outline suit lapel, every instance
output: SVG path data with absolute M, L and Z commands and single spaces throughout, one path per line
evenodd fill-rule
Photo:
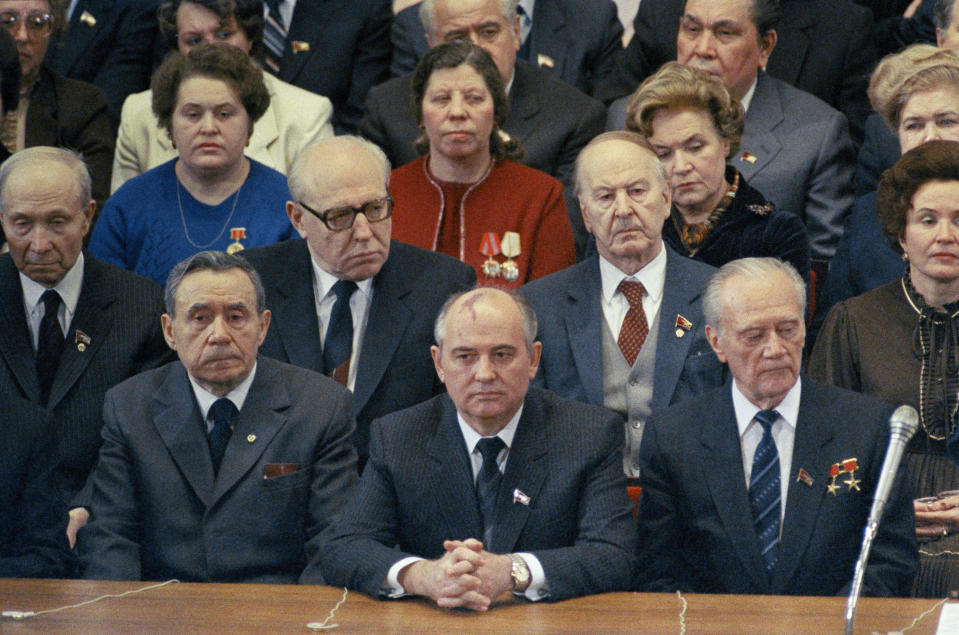
M 64 34 L 64 50 L 69 51 L 69 55 L 58 54 L 57 57 L 60 75 L 69 75 L 69 71 L 76 65 L 77 61 L 84 59 L 88 55 L 94 55 L 98 53 L 90 50 L 104 24 L 110 22 L 113 18 L 109 15 L 115 8 L 112 0 L 106 0 L 98 4 L 101 6 L 91 6 L 91 2 L 81 0 L 74 9 L 70 22 L 69 27 Z M 90 14 L 94 21 L 92 25 L 80 20 L 84 13 Z
M 247 398 L 238 418 L 224 455 L 220 470 L 214 484 L 214 504 L 246 475 L 257 462 L 287 419 L 281 411 L 289 407 L 291 399 L 277 367 L 267 358 L 259 358 L 256 373 Z
M 660 312 L 657 340 L 652 406 L 654 412 L 669 405 L 673 391 L 680 377 L 697 329 L 700 325 L 694 323 L 690 329 L 685 330 L 685 337 L 676 337 L 676 318 L 681 315 L 689 320 L 691 314 L 690 306 L 700 295 L 700 289 L 689 279 L 687 263 L 677 254 L 664 245 L 667 252 L 667 260 L 664 291 Z
M 410 292 L 409 277 L 398 271 L 395 259 L 388 258 L 378 275 L 374 278 L 373 289 L 373 297 L 364 334 L 355 385 L 354 400 L 354 412 L 361 412 L 381 380 L 403 338 L 404 333 L 413 317 L 413 313 L 402 299 Z
M 319 54 L 324 43 L 315 39 L 314 34 L 325 32 L 329 11 L 323 11 L 323 0 L 313 0 L 308 2 L 297 2 L 288 31 L 287 39 L 282 62 L 281 79 L 288 82 L 293 83 L 311 57 Z M 310 46 L 308 51 L 294 52 L 292 44 L 295 41 L 304 42 Z
M 528 394 L 507 461 L 506 468 L 497 498 L 495 517 L 495 530 L 489 550 L 494 553 L 508 553 L 514 551 L 530 513 L 530 505 L 514 501 L 514 491 L 523 492 L 534 504 L 547 477 L 547 452 L 549 445 L 549 435 L 539 399 Z
M 443 396 L 443 413 L 435 435 L 430 441 L 426 451 L 436 468 L 431 470 L 431 492 L 418 492 L 415 496 L 429 496 L 435 499 L 435 506 L 448 529 L 436 533 L 450 539 L 482 538 L 483 526 L 476 499 L 471 467 L 462 434 L 459 428 L 454 407 L 448 396 Z
M 529 64 L 522 60 L 516 60 L 513 84 L 510 90 L 509 97 L 510 107 L 508 117 L 504 127 L 511 135 L 518 136 L 525 145 L 527 139 L 536 129 L 532 121 L 541 110 L 536 91 L 532 91 L 528 87 L 530 76 L 533 70 Z
M 565 313 L 564 320 L 569 339 L 571 351 L 580 380 L 584 388 L 588 403 L 603 405 L 602 362 L 601 330 L 606 324 L 601 305 L 601 291 L 602 287 L 598 256 L 576 266 L 584 267 L 584 276 L 572 276 L 572 283 L 567 291 L 568 301 L 564 308 Z
M 84 273 L 81 291 L 77 304 L 75 314 L 65 338 L 65 345 L 58 369 L 52 385 L 49 400 L 49 407 L 55 407 L 66 395 L 98 353 L 112 328 L 112 321 L 109 309 L 116 299 L 116 289 L 104 279 L 102 266 L 87 255 L 84 260 Z M 84 344 L 84 350 L 80 351 L 77 343 L 82 340 Z
M 758 539 L 752 525 L 752 514 L 749 503 L 739 436 L 731 394 L 731 386 L 728 382 L 722 391 L 722 397 L 714 411 L 723 414 L 702 427 L 700 439 L 703 454 L 702 477 L 711 495 L 720 521 L 736 553 L 743 565 L 743 571 L 753 579 L 753 587 L 759 589 L 769 589 L 769 581 L 766 576 Z
M 157 406 L 153 423 L 176 465 L 205 507 L 209 508 L 213 502 L 213 469 L 207 440 L 200 412 L 184 367 L 178 363 L 171 367 L 166 377 L 153 396 Z
M 566 59 L 566 52 L 570 47 L 569 37 L 564 37 L 563 31 L 566 25 L 566 17 L 561 8 L 555 2 L 541 2 L 534 10 L 535 14 L 532 28 L 529 34 L 530 63 L 549 72 L 555 77 L 562 77 Z M 550 67 L 543 67 L 539 62 L 539 55 L 548 56 L 554 64 Z
M 829 455 L 827 448 L 833 438 L 833 430 L 822 423 L 834 420 L 834 414 L 828 410 L 829 404 L 815 395 L 817 388 L 813 382 L 806 380 L 802 382 L 798 420 L 796 426 L 794 446 L 779 556 L 773 575 L 772 592 L 781 592 L 789 586 L 789 581 L 794 575 L 803 558 L 811 538 L 820 507 L 826 494 L 825 482 L 818 483 L 814 488 L 799 482 L 795 476 L 802 469 L 812 470 L 813 466 L 823 465 L 823 457 Z
M 278 301 L 272 308 L 276 318 L 270 327 L 276 329 L 279 340 L 288 357 L 290 363 L 322 373 L 322 350 L 320 341 L 312 276 L 312 264 L 306 241 L 295 241 L 289 261 L 288 274 L 277 284 Z
M 782 150 L 781 142 L 771 132 L 785 120 L 778 92 L 764 73 L 760 71 L 755 92 L 745 119 L 745 131 L 740 152 L 733 164 L 747 181 L 751 181 L 755 175 L 764 169 Z
M 812 44 L 806 29 L 815 26 L 818 17 L 814 14 L 813 3 L 797 2 L 791 8 L 789 19 L 779 20 L 777 27 L 779 34 L 775 48 L 770 57 L 767 69 L 771 71 L 774 76 L 792 85 L 796 86 L 805 59 Z
M 35 364 L 35 354 L 31 342 L 25 314 L 22 290 L 17 269 L 8 254 L 0 259 L 0 297 L 7 309 L 0 311 L 0 352 L 26 398 L 35 402 L 39 399 L 39 386 Z

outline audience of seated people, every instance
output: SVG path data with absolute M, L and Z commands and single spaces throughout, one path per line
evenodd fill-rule
M 0 525 L 0 576 L 75 576 L 98 578 L 341 584 L 383 598 L 423 594 L 442 606 L 485 610 L 502 598 L 554 600 L 611 590 L 832 594 L 846 593 L 888 438 L 885 419 L 899 402 L 917 406 L 922 421 L 892 490 L 865 577 L 865 594 L 943 596 L 956 586 L 959 362 L 955 260 L 959 262 L 959 143 L 946 140 L 959 101 L 952 0 L 879 3 L 881 23 L 850 0 L 642 0 L 628 50 L 610 0 L 425 0 L 396 19 L 394 67 L 413 74 L 390 79 L 390 0 L 0 0 L 0 143 L 0 221 L 10 254 L 0 256 L 0 288 L 10 308 L 0 339 L 0 426 L 9 441 L 0 469 L 8 515 Z M 931 15 L 940 48 L 916 46 L 881 62 L 868 95 L 905 155 L 851 215 L 854 145 L 868 113 L 865 83 L 878 55 L 928 36 Z M 822 275 L 844 232 L 859 259 L 839 251 L 825 283 L 841 284 L 841 265 L 869 274 L 888 264 L 892 282 L 834 306 L 810 357 L 810 375 L 870 397 L 823 385 L 800 373 L 808 273 Z M 172 50 L 144 89 L 157 30 Z M 632 522 L 625 476 L 644 488 Z M 601 134 L 608 100 L 611 120 L 632 130 Z M 332 134 L 359 129 L 371 140 Z
M 292 237 L 294 231 L 285 212 L 285 201 L 290 198 L 284 175 L 243 154 L 254 128 L 269 107 L 271 99 L 260 68 L 238 47 L 223 43 L 195 45 L 187 54 L 171 52 L 153 77 L 151 90 L 154 114 L 179 155 L 125 183 L 109 200 L 92 234 L 90 252 L 101 259 L 144 276 L 162 284 L 173 267 L 184 258 L 211 247 L 235 251 L 249 246 L 266 245 Z
M 333 108 L 328 98 L 296 87 L 266 73 L 263 80 L 270 95 L 270 105 L 259 120 L 244 152 L 248 157 L 286 174 L 299 152 L 313 141 L 333 134 L 331 123 Z M 170 50 L 186 54 L 199 43 L 229 43 L 255 58 L 263 54 L 264 23 L 261 0 L 163 0 L 158 13 L 159 29 Z M 148 90 L 131 96 L 124 104 L 114 157 L 111 190 L 115 191 L 126 181 L 176 157 L 177 149 L 169 135 L 158 123 L 152 107 L 152 92 Z

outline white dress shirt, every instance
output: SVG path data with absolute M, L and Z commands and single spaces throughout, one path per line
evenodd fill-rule
M 193 377 L 188 374 L 189 380 L 199 407 L 207 428 L 207 434 L 211 434 L 214 424 L 209 416 L 209 412 L 214 402 L 220 398 L 199 385 Z M 256 362 L 246 378 L 232 390 L 224 396 L 232 402 L 236 407 L 238 412 L 241 411 L 246 399 L 254 377 L 256 372 Z
M 373 297 L 373 279 L 369 278 L 362 281 L 357 281 L 358 289 L 352 295 L 350 299 L 350 306 L 353 324 L 353 338 L 347 386 L 352 392 L 354 389 L 359 359 L 370 307 Z M 340 280 L 322 269 L 311 256 L 311 261 L 313 269 L 313 289 L 319 328 L 320 343 L 325 343 L 325 338 L 336 297 L 332 292 L 332 286 Z
M 58 318 L 63 334 L 67 334 L 75 313 L 82 287 L 84 264 L 84 257 L 81 251 L 76 262 L 56 286 L 51 288 L 58 292 L 61 298 L 61 303 L 58 310 Z M 34 281 L 20 271 L 19 275 L 28 327 L 34 352 L 38 351 L 39 332 L 40 324 L 45 313 L 45 306 L 41 299 L 42 295 L 48 288 Z
M 787 496 L 800 399 L 801 381 L 798 379 L 780 403 L 771 409 L 779 412 L 779 419 L 773 424 L 771 431 L 779 457 L 781 485 L 781 502 L 780 509 L 781 521 L 785 513 Z M 733 404 L 740 438 L 745 480 L 748 490 L 753 461 L 757 447 L 763 435 L 762 425 L 753 418 L 762 409 L 751 403 L 742 393 L 734 379 L 732 391 Z
M 603 257 L 599 257 L 600 270 L 602 286 L 602 305 L 604 316 L 612 334 L 614 340 L 618 340 L 624 319 L 630 307 L 627 298 L 617 289 L 623 279 L 642 283 L 645 290 L 642 301 L 647 321 L 647 326 L 652 324 L 658 315 L 662 302 L 665 281 L 667 256 L 665 248 L 661 247 L 660 253 L 645 266 L 633 275 L 627 275 Z

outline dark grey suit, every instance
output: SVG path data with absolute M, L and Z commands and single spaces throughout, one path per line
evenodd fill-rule
M 103 398 L 107 390 L 130 376 L 170 360 L 173 356 L 162 335 L 159 318 L 163 311 L 162 290 L 153 282 L 95 259 L 87 254 L 81 292 L 47 404 L 55 419 L 61 457 L 58 487 L 66 502 L 70 502 L 81 490 L 95 464 L 101 440 Z M 0 255 L 0 299 L 8 309 L 0 313 L 0 372 L 21 397 L 39 404 L 39 388 L 32 345 L 23 305 L 22 289 L 17 269 L 9 255 Z M 84 341 L 84 334 L 88 340 L 82 352 L 78 345 Z
M 537 383 L 565 397 L 597 405 L 603 405 L 602 329 L 606 327 L 602 307 L 602 286 L 598 255 L 569 268 L 523 286 L 520 291 L 535 308 L 539 322 L 538 338 L 544 345 Z M 658 330 L 652 406 L 654 412 L 722 384 L 726 367 L 716 358 L 705 338 L 700 292 L 714 271 L 713 267 L 682 257 L 664 245 L 667 252 L 666 276 Z M 678 315 L 686 318 L 694 326 L 682 337 L 676 337 Z
M 91 521 L 78 533 L 78 548 L 84 577 L 102 579 L 293 583 L 322 581 L 312 562 L 318 534 L 350 500 L 355 479 L 355 454 L 350 439 L 353 431 L 350 394 L 328 377 L 260 356 L 254 378 L 215 479 L 203 420 L 184 366 L 177 361 L 125 381 L 107 394 L 104 410 L 103 448 L 92 480 Z
M 586 232 L 572 188 L 572 169 L 579 151 L 595 136 L 604 131 L 606 112 L 602 104 L 547 73 L 521 60 L 517 60 L 512 87 L 509 94 L 510 109 L 503 130 L 519 139 L 525 150 L 524 164 L 547 173 L 563 182 L 567 208 L 576 241 L 577 253 L 582 254 L 585 248 Z M 404 165 L 419 157 L 413 146 L 419 134 L 414 114 L 410 112 L 410 75 L 388 81 L 371 89 L 366 104 L 366 111 L 359 129 L 360 134 L 376 143 L 385 151 L 394 167 Z
M 847 594 L 888 441 L 887 419 L 892 409 L 869 397 L 813 381 L 803 375 L 779 557 L 771 576 L 766 575 L 752 519 L 730 383 L 654 416 L 647 426 L 641 451 L 641 484 L 643 488 L 639 509 L 640 589 L 654 591 L 680 590 L 704 593 L 830 595 Z M 886 596 L 907 596 L 918 565 L 912 501 L 903 469 L 899 472 L 882 520 L 865 573 L 864 594 Z M 860 491 L 844 483 L 846 474 L 835 479 L 841 489 L 829 495 L 830 465 L 856 458 Z
M 760 71 L 754 94 L 745 118 L 745 128 L 738 156 L 729 161 L 753 187 L 762 193 L 781 210 L 798 215 L 806 225 L 812 260 L 830 260 L 835 252 L 846 217 L 854 199 L 855 150 L 849 136 L 845 116 L 815 97 Z
M 621 419 L 603 409 L 560 398 L 550 392 L 532 388 L 527 395 L 497 497 L 494 535 L 487 549 L 493 553 L 531 552 L 542 564 L 552 600 L 625 589 L 634 571 L 634 532 L 621 462 L 623 440 Z M 371 430 L 371 456 L 354 501 L 328 532 L 321 552 L 321 566 L 326 582 L 378 595 L 392 565 L 410 554 L 434 560 L 443 554 L 443 540 L 483 536 L 468 454 L 450 396 L 441 395 L 429 401 L 376 421 Z M 527 505 L 516 500 L 515 489 L 530 497 Z
M 618 59 L 622 52 L 622 25 L 618 18 L 616 5 L 609 0 L 543 0 L 535 5 L 531 30 L 522 49 L 527 51 L 525 59 L 585 93 L 593 95 L 598 84 L 615 70 Z M 394 77 L 412 73 L 416 65 L 429 48 L 424 28 L 419 18 L 419 5 L 404 8 L 395 16 L 391 34 L 393 53 L 390 71 Z
M 433 342 L 433 324 L 442 304 L 451 294 L 471 288 L 476 281 L 473 268 L 450 257 L 393 241 L 388 259 L 374 279 L 373 294 L 357 370 L 353 403 L 357 426 L 354 439 L 362 467 L 368 455 L 369 425 L 373 419 L 421 402 L 443 391 L 443 386 L 436 376 L 429 349 Z M 274 245 L 244 251 L 243 255 L 259 272 L 267 290 L 267 304 L 272 312 L 272 324 L 259 353 L 322 373 L 322 353 L 313 287 L 311 257 L 305 240 L 289 240 Z

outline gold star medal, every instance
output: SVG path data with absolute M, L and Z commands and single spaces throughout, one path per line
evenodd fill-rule
M 229 254 L 234 254 L 245 249 L 244 245 L 239 241 L 246 239 L 246 227 L 237 227 L 235 228 L 231 228 L 231 238 L 234 242 L 229 245 L 225 251 Z
M 487 257 L 481 268 L 483 274 L 490 278 L 498 278 L 501 273 L 501 264 L 492 257 L 501 253 L 501 248 L 498 234 L 494 232 L 486 232 L 483 236 L 479 252 Z
M 830 483 L 827 487 L 829 493 L 835 496 L 837 491 L 840 489 L 840 486 L 836 484 L 836 479 L 841 473 L 841 467 L 839 463 L 834 463 L 830 468 L 830 477 L 831 479 Z
M 855 472 L 858 467 L 858 462 L 856 458 L 851 458 L 843 460 L 843 472 L 849 474 L 849 478 L 843 482 L 849 487 L 850 492 L 854 489 L 857 491 L 861 491 L 860 484 L 861 480 L 855 478 Z
M 504 233 L 501 245 L 502 254 L 508 258 L 502 265 L 502 278 L 508 282 L 514 282 L 518 280 L 519 276 L 518 264 L 512 259 L 521 254 L 521 242 L 520 235 L 516 232 L 511 231 Z

